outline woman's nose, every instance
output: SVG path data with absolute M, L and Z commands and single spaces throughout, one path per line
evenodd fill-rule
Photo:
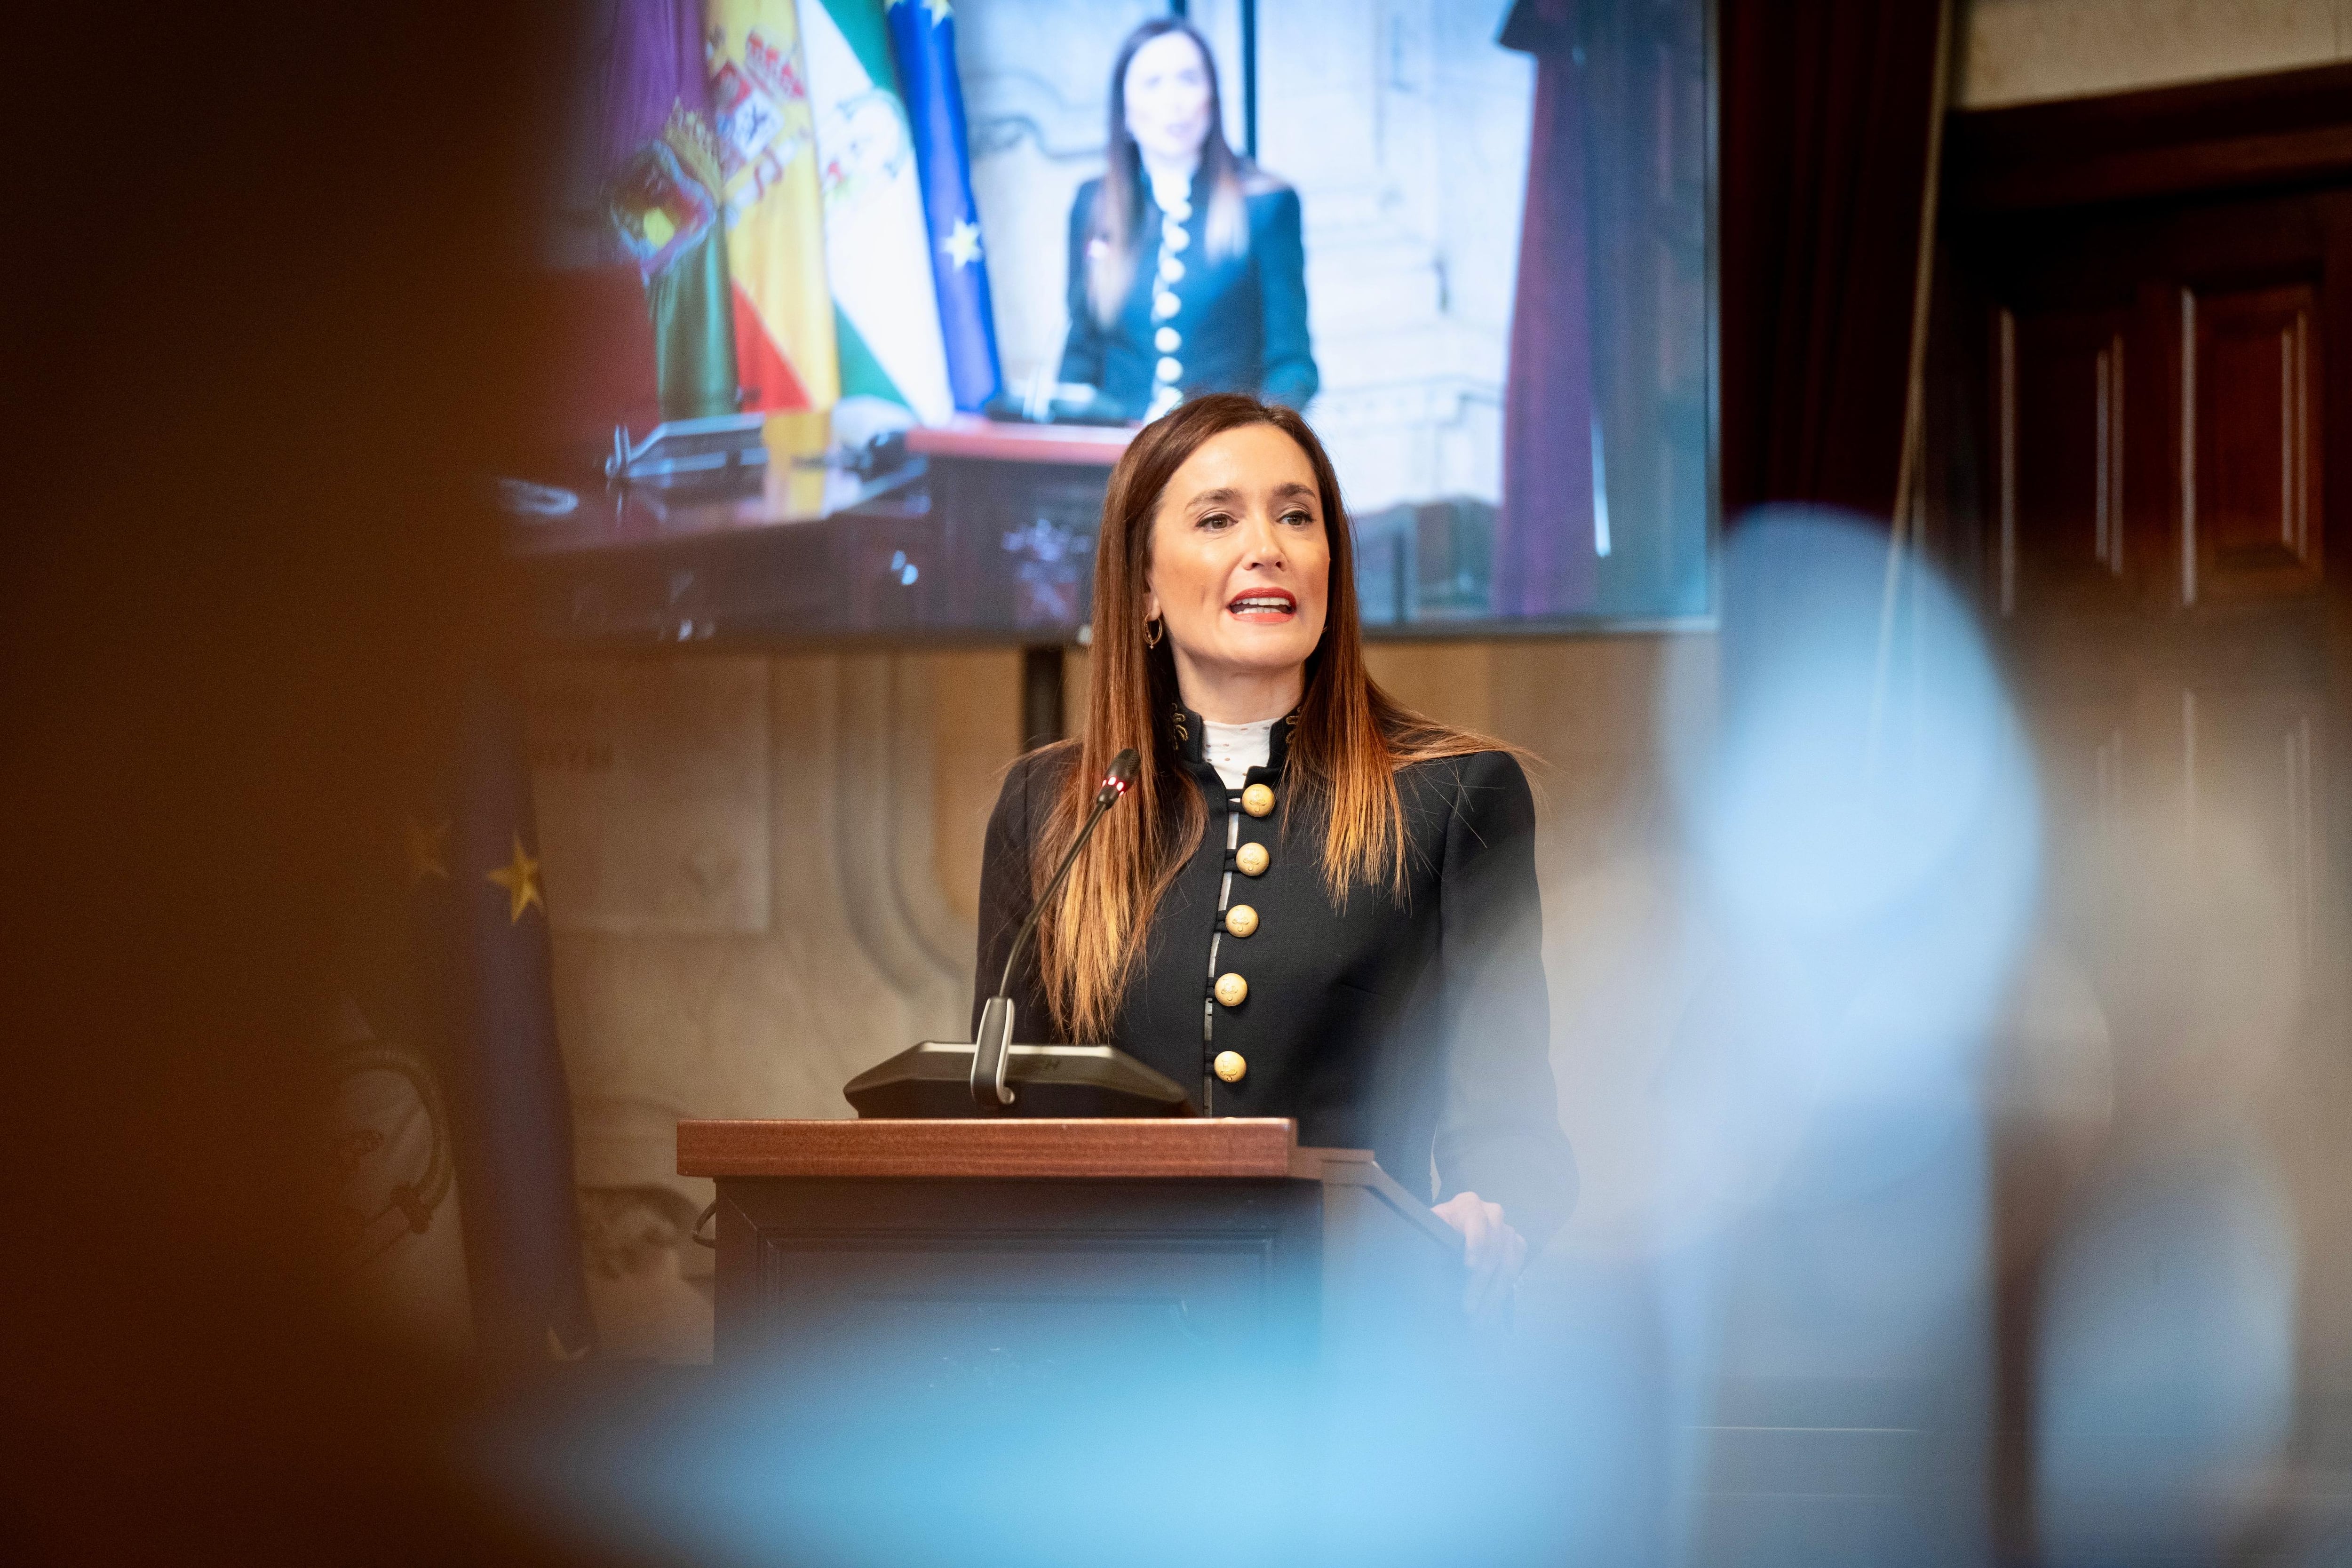
M 1277 566 L 1285 563 L 1280 534 L 1271 517 L 1259 516 L 1251 519 L 1245 525 L 1244 564 Z

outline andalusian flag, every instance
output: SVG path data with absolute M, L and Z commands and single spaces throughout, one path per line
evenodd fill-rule
M 825 252 L 836 315 L 844 395 L 867 394 L 901 404 L 926 424 L 942 423 L 953 413 L 919 174 L 889 49 L 882 0 L 800 0 L 824 203 Z
M 721 173 L 733 293 L 733 340 L 745 410 L 778 413 L 830 408 L 839 395 L 840 381 L 807 78 L 794 0 L 709 0 L 706 54 Z
M 919 166 L 943 338 L 955 405 L 977 413 L 999 389 L 1001 375 L 987 270 L 971 184 L 965 116 L 956 62 L 955 26 L 950 0 L 887 0 L 887 19 Z

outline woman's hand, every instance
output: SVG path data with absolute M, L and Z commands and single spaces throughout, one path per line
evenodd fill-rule
M 1513 1288 L 1528 1259 L 1527 1241 L 1505 1221 L 1502 1205 L 1480 1199 L 1475 1192 L 1464 1192 L 1434 1207 L 1434 1214 L 1463 1236 L 1469 1279 L 1465 1296 L 1465 1310 L 1475 1319 L 1491 1319 L 1509 1300 Z

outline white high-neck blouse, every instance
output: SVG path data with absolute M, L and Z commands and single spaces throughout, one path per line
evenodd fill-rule
M 1213 766 L 1229 791 L 1243 788 L 1249 768 L 1266 765 L 1270 759 L 1270 734 L 1275 720 L 1271 720 L 1233 726 L 1204 721 L 1203 757 Z

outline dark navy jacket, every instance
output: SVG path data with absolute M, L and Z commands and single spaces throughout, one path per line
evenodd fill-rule
M 1102 181 L 1089 181 L 1077 191 L 1069 223 L 1067 284 L 1070 328 L 1058 379 L 1097 386 L 1105 411 L 1142 419 L 1150 407 L 1161 359 L 1173 359 L 1179 367 L 1174 384 L 1187 396 L 1209 391 L 1242 392 L 1302 408 L 1319 385 L 1308 335 L 1300 202 L 1295 191 L 1254 174 L 1244 183 L 1248 243 L 1242 255 L 1212 261 L 1206 252 L 1207 200 L 1198 183 L 1183 228 L 1190 241 L 1178 257 L 1183 275 L 1168 286 L 1178 305 L 1175 316 L 1154 319 L 1159 237 L 1163 219 L 1146 185 L 1137 273 L 1118 317 L 1107 326 L 1097 321 L 1087 297 L 1087 253 L 1090 220 Z M 1173 328 L 1180 341 L 1163 353 L 1159 334 L 1162 327 Z
M 1146 935 L 1142 962 L 1119 1006 L 1111 1042 L 1181 1084 L 1214 1115 L 1297 1117 L 1303 1144 L 1373 1150 L 1382 1168 L 1416 1194 L 1442 1199 L 1468 1189 L 1504 1205 L 1507 1219 L 1538 1247 L 1563 1223 L 1575 1198 L 1575 1163 L 1558 1124 L 1533 847 L 1535 811 L 1523 771 L 1509 754 L 1489 752 L 1413 765 L 1398 773 L 1409 837 L 1407 893 L 1401 904 L 1384 888 L 1359 887 L 1336 909 L 1320 880 L 1321 818 L 1308 799 L 1286 799 L 1285 724 L 1276 725 L 1270 763 L 1248 775 L 1276 790 L 1276 808 L 1264 818 L 1248 816 L 1201 753 L 1202 722 L 1179 710 L 1163 727 L 1167 761 L 1197 782 L 1208 811 L 1203 839 L 1163 896 Z M 988 828 L 982 873 L 975 1014 L 1031 904 L 1030 857 L 1076 746 L 1068 742 L 1027 754 L 1013 766 Z M 1063 1039 L 1043 1006 L 1034 959 L 1014 978 L 1017 1038 L 1045 1043 Z M 1231 902 L 1250 904 L 1259 918 L 1255 934 L 1236 938 L 1220 922 L 1220 888 L 1232 872 Z M 1271 864 L 1255 879 L 1241 873 L 1227 837 L 1238 818 L 1237 843 L 1265 845 Z M 1228 972 L 1247 980 L 1247 997 L 1232 1008 L 1213 999 L 1213 977 Z M 1247 1067 L 1239 1082 L 1218 1081 L 1209 1065 L 1220 1051 L 1239 1052 Z

